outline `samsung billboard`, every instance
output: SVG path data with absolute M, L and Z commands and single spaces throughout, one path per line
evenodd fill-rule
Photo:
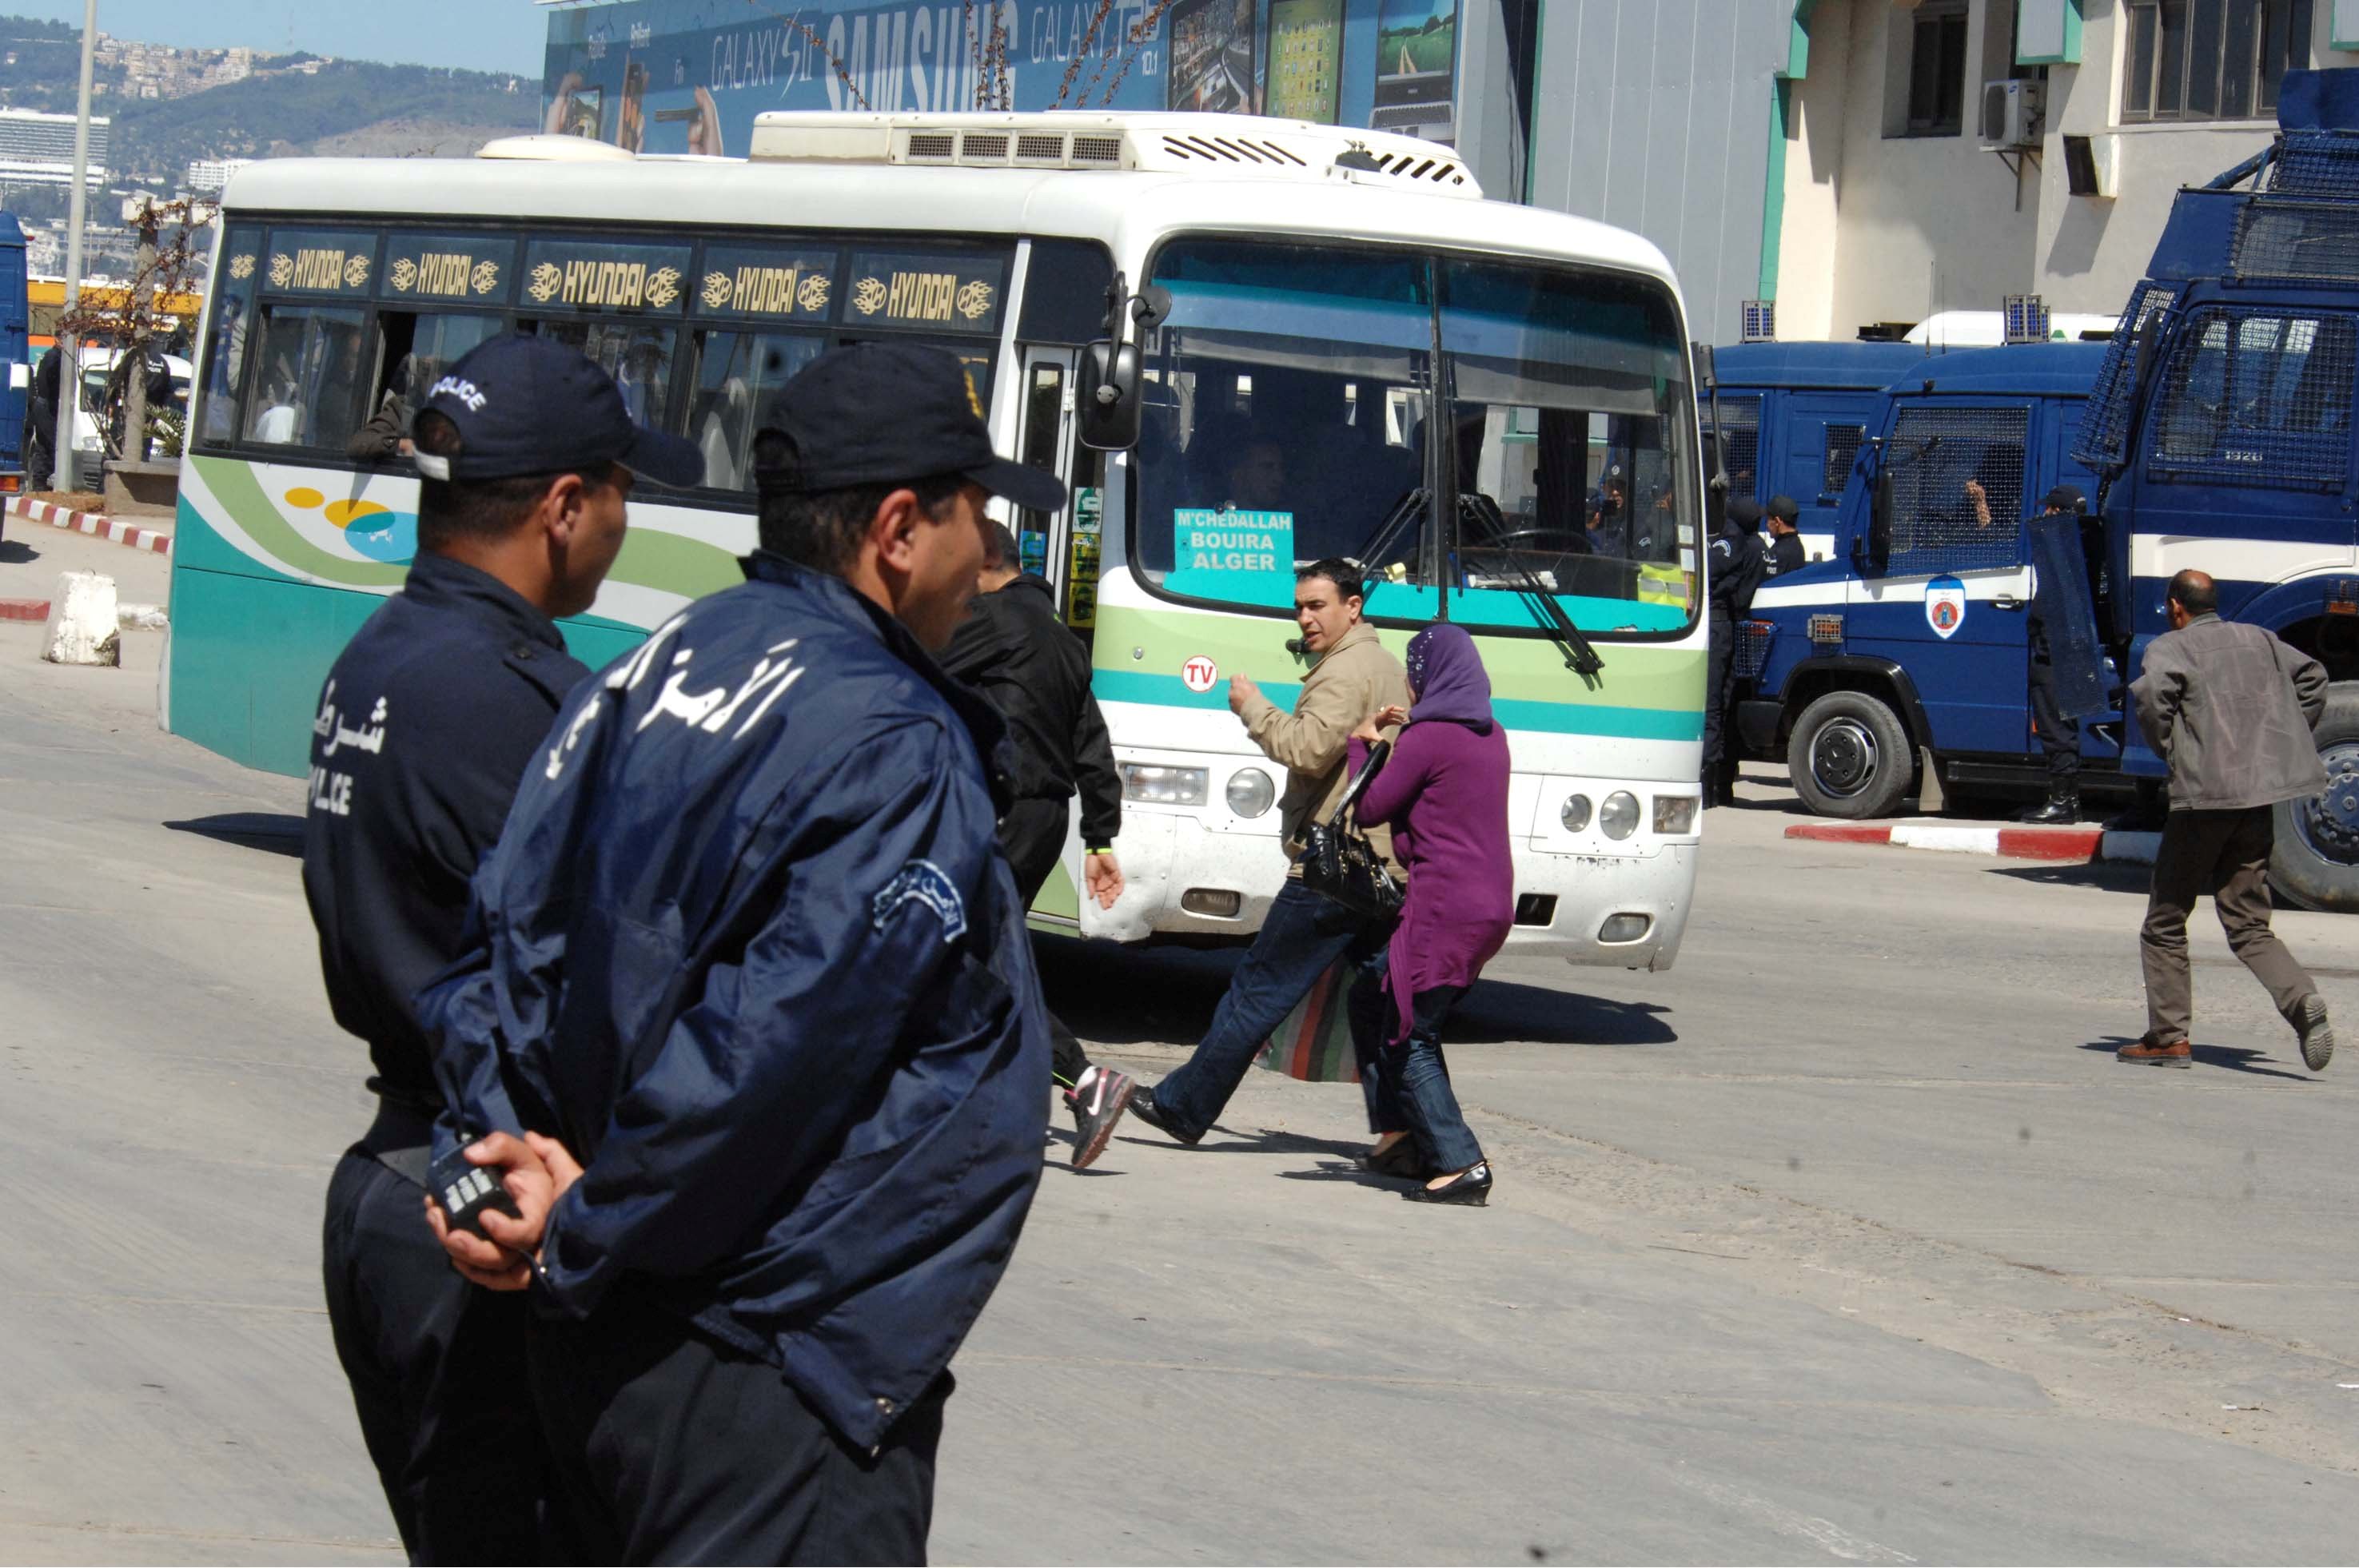
M 618 0 L 551 11 L 543 86 L 545 127 L 646 152 L 742 155 L 756 114 L 772 110 L 940 112 L 975 109 L 1103 108 L 1250 113 L 1394 131 L 1445 142 L 1455 140 L 1458 0 L 999 0 L 998 5 L 819 0 L 799 5 L 745 0 Z

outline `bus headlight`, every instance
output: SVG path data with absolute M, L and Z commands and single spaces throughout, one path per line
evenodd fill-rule
M 1605 798 L 1598 813 L 1599 825 L 1608 838 L 1616 840 L 1626 839 L 1636 830 L 1640 815 L 1639 805 L 1635 795 L 1625 791 L 1616 791 Z
M 1654 799 L 1654 832 L 1666 835 L 1683 835 L 1693 831 L 1699 803 L 1698 797 L 1691 795 L 1657 795 Z
M 1274 804 L 1276 794 L 1274 782 L 1268 773 L 1257 768 L 1245 768 L 1232 775 L 1227 784 L 1225 794 L 1228 806 L 1232 812 L 1240 818 L 1252 819 L 1266 814 Z
M 1208 770 L 1203 768 L 1182 768 L 1144 763 L 1122 763 L 1119 767 L 1125 799 L 1159 805 L 1202 806 L 1207 800 Z
M 1586 830 L 1593 814 L 1593 805 L 1585 795 L 1575 794 L 1566 801 L 1560 811 L 1560 820 L 1567 832 L 1577 834 Z

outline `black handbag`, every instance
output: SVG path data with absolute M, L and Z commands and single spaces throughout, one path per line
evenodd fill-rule
M 1304 886 L 1312 892 L 1369 920 L 1390 920 L 1397 915 L 1405 900 L 1405 890 L 1390 874 L 1358 825 L 1355 806 L 1364 788 L 1385 763 L 1391 743 L 1380 741 L 1370 749 L 1367 763 L 1351 783 L 1327 821 L 1310 823 L 1304 829 L 1305 847 L 1298 860 Z

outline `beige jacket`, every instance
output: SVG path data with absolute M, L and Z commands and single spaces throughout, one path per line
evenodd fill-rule
M 1291 715 L 1258 696 L 1240 713 L 1251 737 L 1266 756 L 1288 771 L 1279 805 L 1286 850 L 1290 860 L 1300 853 L 1305 823 L 1325 818 L 1337 806 L 1348 782 L 1347 744 L 1351 730 L 1388 703 L 1408 708 L 1412 700 L 1402 665 L 1381 645 L 1375 630 L 1364 622 L 1355 625 L 1309 671 Z M 1397 875 L 1403 873 L 1392 856 L 1388 829 L 1371 826 L 1367 837 Z
M 2317 795 L 2329 782 L 2311 734 L 2322 713 L 2330 683 L 2323 666 L 2264 629 L 2205 614 L 2155 640 L 2145 652 L 2140 677 L 2130 687 L 2140 729 L 2151 747 L 2169 764 L 2169 797 L 2173 809 L 2245 809 Z

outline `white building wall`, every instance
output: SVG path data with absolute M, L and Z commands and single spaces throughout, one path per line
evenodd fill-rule
M 2025 164 L 2018 208 L 2016 178 L 1995 153 L 1982 151 L 1975 118 L 1981 82 L 2007 76 L 2014 0 L 1974 0 L 1969 11 L 1965 124 L 1955 137 L 1892 135 L 1905 122 L 1908 22 L 1917 0 L 1818 0 L 1810 11 L 1808 74 L 1788 85 L 1791 98 L 1778 231 L 1778 326 L 1781 338 L 1846 340 L 1876 322 L 1915 323 L 1939 309 L 1997 309 L 2006 293 L 2038 293 L 2054 311 L 2117 314 L 2146 267 L 2180 187 L 2203 183 L 2267 146 L 2273 120 L 2120 124 L 2125 29 L 2121 0 L 2082 0 L 2081 63 L 2049 67 L 2046 131 L 2036 160 Z M 2118 163 L 2112 198 L 2070 195 L 2060 137 L 2067 133 L 2108 141 Z M 2320 67 L 2359 67 L 2359 52 L 2334 49 L 2330 0 L 2316 0 L 2310 62 Z

